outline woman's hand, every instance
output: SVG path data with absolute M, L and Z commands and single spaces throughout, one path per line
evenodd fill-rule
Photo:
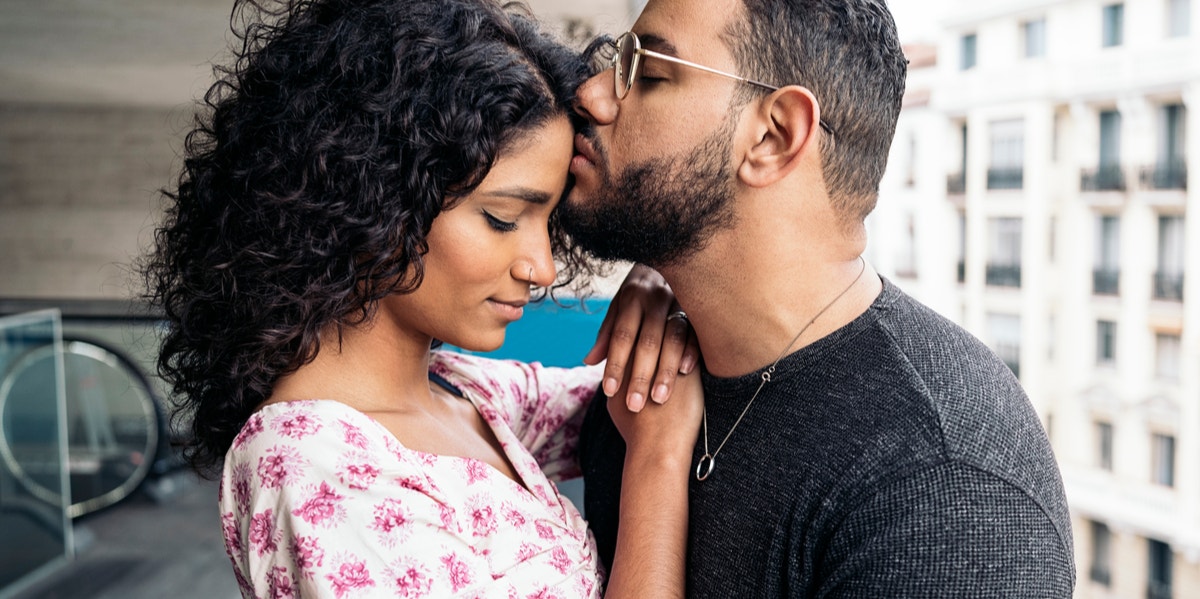
M 701 377 L 697 369 L 689 374 L 676 377 L 671 401 L 658 405 L 649 405 L 639 412 L 632 411 L 619 399 L 620 394 L 609 398 L 607 407 L 613 421 L 626 443 L 627 465 L 631 459 L 650 459 L 660 463 L 664 462 L 690 464 L 704 409 Z
M 692 372 L 699 360 L 699 346 L 686 317 L 668 317 L 680 311 L 670 287 L 658 272 L 644 265 L 634 265 L 613 298 L 599 331 L 595 344 L 584 359 L 586 364 L 595 364 L 607 359 L 602 387 L 605 394 L 612 399 L 625 386 L 628 391 L 622 395 L 629 410 L 637 413 L 645 406 L 647 398 L 661 404 L 671 397 L 678 375 Z
M 616 548 L 606 598 L 623 599 L 633 597 L 680 598 L 684 597 L 688 518 L 688 492 L 692 457 L 703 413 L 703 393 L 699 368 L 690 374 L 678 376 L 671 400 L 663 405 L 650 404 L 636 415 L 619 399 L 609 397 L 607 406 L 613 420 L 626 442 Z

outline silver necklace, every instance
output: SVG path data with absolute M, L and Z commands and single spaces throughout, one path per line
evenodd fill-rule
M 760 374 L 760 383 L 756 390 L 735 422 L 716 449 L 710 453 L 708 440 L 707 411 L 706 406 L 703 415 L 703 436 L 705 453 L 700 459 L 695 470 L 695 476 L 698 481 L 704 481 L 710 476 L 715 466 L 715 459 L 742 420 L 765 385 L 770 382 L 777 365 L 810 326 L 826 311 L 847 293 L 859 280 L 865 271 L 865 260 L 860 256 L 861 267 L 859 273 L 849 285 L 831 301 L 827 304 L 802 327 L 771 365 Z

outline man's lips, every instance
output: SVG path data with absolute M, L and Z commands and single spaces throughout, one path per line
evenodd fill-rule
M 589 162 L 593 164 L 597 164 L 596 156 L 596 152 L 590 140 L 582 134 L 576 134 L 575 139 L 575 150 L 579 156 L 581 156 Z

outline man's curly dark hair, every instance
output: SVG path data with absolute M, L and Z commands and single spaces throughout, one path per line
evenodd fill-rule
M 215 68 L 219 80 L 209 89 L 185 143 L 183 167 L 175 188 L 164 190 L 165 220 L 156 231 L 154 251 L 142 263 L 148 299 L 162 308 L 168 324 L 158 360 L 159 373 L 171 384 L 178 416 L 190 417 L 186 457 L 199 472 L 211 474 L 252 412 L 269 396 L 276 381 L 316 357 L 322 332 L 358 325 L 372 317 L 377 301 L 390 294 L 411 292 L 422 282 L 426 238 L 435 217 L 477 186 L 506 147 L 557 116 L 569 114 L 575 87 L 588 74 L 582 58 L 543 32 L 531 18 L 488 0 L 237 0 L 231 21 L 239 44 L 232 66 Z M 589 267 L 552 216 L 550 228 L 562 286 Z

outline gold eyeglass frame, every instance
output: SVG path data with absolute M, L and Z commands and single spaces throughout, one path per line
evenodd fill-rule
M 642 56 L 650 57 L 685 66 L 773 91 L 778 91 L 779 87 L 716 69 L 669 55 L 642 48 L 638 36 L 633 31 L 628 31 L 608 43 L 613 49 L 610 66 L 614 73 L 614 93 L 618 101 L 623 100 L 628 94 L 636 79 Z M 628 75 L 622 73 L 620 58 L 624 44 L 631 40 L 634 47 Z M 819 125 L 829 135 L 834 136 L 833 128 L 820 118 Z

